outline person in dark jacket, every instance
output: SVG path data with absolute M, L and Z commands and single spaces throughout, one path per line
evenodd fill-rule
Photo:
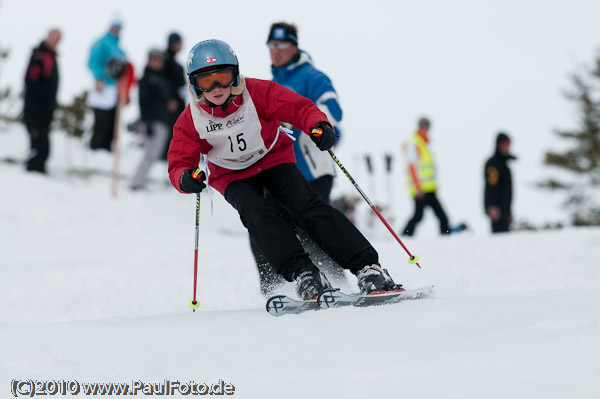
M 170 135 L 168 106 L 169 98 L 169 86 L 163 72 L 165 53 L 158 49 L 154 49 L 149 52 L 147 65 L 144 70 L 144 74 L 139 82 L 139 100 L 142 125 L 147 137 L 144 144 L 145 153 L 132 180 L 131 188 L 137 190 L 145 187 L 149 170 L 153 163 L 160 158 L 165 149 Z
M 30 152 L 26 164 L 26 170 L 35 172 L 46 173 L 46 161 L 50 152 L 49 134 L 50 126 L 57 103 L 56 99 L 59 80 L 58 66 L 56 60 L 56 48 L 61 39 L 61 32 L 57 29 L 52 29 L 45 40 L 33 50 L 26 72 L 25 81 L 24 121 L 30 137 Z
M 484 205 L 486 214 L 491 219 L 492 233 L 507 232 L 513 220 L 511 207 L 512 199 L 512 180 L 511 171 L 507 164 L 508 160 L 517 158 L 510 154 L 510 147 L 511 141 L 507 134 L 501 132 L 497 135 L 495 152 L 493 156 L 486 161 L 484 174 L 485 178 Z
M 172 138 L 172 129 L 180 115 L 185 110 L 187 94 L 187 84 L 185 78 L 185 72 L 182 65 L 177 62 L 176 57 L 181 50 L 183 45 L 181 36 L 178 33 L 174 32 L 168 36 L 168 45 L 166 53 L 166 57 L 163 71 L 169 86 L 169 100 L 168 104 L 169 120 L 169 135 L 164 153 L 162 155 L 162 159 L 167 160 L 167 156 L 168 148 Z

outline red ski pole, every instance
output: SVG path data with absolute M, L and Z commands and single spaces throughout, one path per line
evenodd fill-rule
M 193 293 L 193 299 L 189 302 L 189 306 L 195 311 L 200 305 L 196 298 L 197 282 L 197 275 L 198 253 L 199 231 L 200 209 L 200 193 L 197 193 L 196 198 L 196 211 L 195 234 L 195 243 L 194 266 L 194 270 Z M 197 171 L 193 173 L 196 173 L 200 170 L 198 168 Z
M 331 149 L 328 151 L 331 157 L 365 200 L 394 237 L 410 257 L 408 261 L 411 264 L 416 264 L 420 268 L 418 255 L 413 255 L 408 249 L 379 211 L 366 195 L 332 151 Z

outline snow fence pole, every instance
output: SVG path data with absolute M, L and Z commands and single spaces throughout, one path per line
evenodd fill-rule
M 195 242 L 194 265 L 193 292 L 193 299 L 189 302 L 189 306 L 195 311 L 200 305 L 196 298 L 197 282 L 197 272 L 198 254 L 199 232 L 200 208 L 200 193 L 196 193 L 196 210 L 195 233 Z
M 113 138 L 112 145 L 114 154 L 113 157 L 113 166 L 111 182 L 111 193 L 113 198 L 117 198 L 117 191 L 119 175 L 120 147 L 120 127 L 123 109 L 128 100 L 128 93 L 134 78 L 134 73 L 132 63 L 127 62 L 122 75 L 117 79 L 117 104 L 115 114 L 115 119 L 113 127 Z
M 113 198 L 117 198 L 117 191 L 119 175 L 120 146 L 120 134 L 119 130 L 120 126 L 122 109 L 124 105 L 126 93 L 124 91 L 125 84 L 123 83 L 123 79 L 121 78 L 118 84 L 118 98 L 115 116 L 115 121 L 113 127 L 113 134 L 114 134 L 112 143 L 113 151 L 113 164 L 111 180 L 111 194 Z
M 408 249 L 379 211 L 359 186 L 330 148 L 328 152 L 334 161 L 357 190 L 376 214 L 390 232 L 410 257 L 408 261 L 411 264 L 416 264 L 420 268 L 421 268 L 418 262 L 418 255 L 413 255 Z

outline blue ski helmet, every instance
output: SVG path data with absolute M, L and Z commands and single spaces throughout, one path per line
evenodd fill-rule
M 203 91 L 198 87 L 196 87 L 195 80 L 190 77 L 195 74 L 213 69 L 219 69 L 219 67 L 225 67 L 232 66 L 234 73 L 233 86 L 237 86 L 240 84 L 239 67 L 237 56 L 231 47 L 223 41 L 215 39 L 198 42 L 189 52 L 186 67 L 186 71 L 190 88 L 196 98 L 199 98 Z

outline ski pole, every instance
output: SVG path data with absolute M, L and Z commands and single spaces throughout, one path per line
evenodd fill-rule
M 200 209 L 200 193 L 197 193 L 196 198 L 196 211 L 195 234 L 195 243 L 194 266 L 194 270 L 193 293 L 193 299 L 189 303 L 189 307 L 193 308 L 193 313 L 200 305 L 196 298 L 197 282 L 197 273 L 198 253 L 199 231 Z M 197 169 L 195 173 L 200 169 Z
M 416 264 L 420 268 L 421 268 L 418 262 L 419 258 L 416 254 L 413 255 L 404 244 L 395 232 L 376 207 L 370 200 L 367 196 L 359 186 L 336 156 L 331 149 L 327 151 L 335 162 L 361 195 L 394 237 L 410 257 L 408 261 L 411 264 Z

